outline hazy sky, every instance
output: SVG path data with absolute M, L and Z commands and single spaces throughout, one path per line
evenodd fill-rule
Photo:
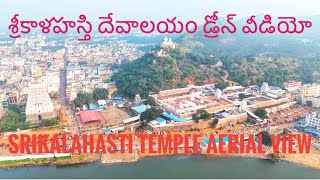
M 236 13 L 238 18 L 257 14 L 268 13 L 274 16 L 303 16 L 320 15 L 320 0 L 0 0 L 0 29 L 7 28 L 13 15 L 16 13 L 20 14 L 20 18 L 26 20 L 34 19 L 38 20 L 54 16 L 60 17 L 63 16 L 67 19 L 75 19 L 82 13 L 86 14 L 89 19 L 93 21 L 97 20 L 99 16 L 106 15 L 108 11 L 114 13 L 113 19 L 126 19 L 139 20 L 143 19 L 148 20 L 156 20 L 170 18 L 176 16 L 181 20 L 194 20 L 203 22 L 204 16 L 218 10 L 220 16 L 229 13 Z

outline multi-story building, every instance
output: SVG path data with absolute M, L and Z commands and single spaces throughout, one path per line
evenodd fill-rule
M 320 84 L 305 84 L 307 85 L 303 85 L 302 90 L 302 95 L 305 96 L 311 96 L 315 97 L 320 96 Z
M 287 81 L 283 83 L 283 86 L 284 88 L 289 90 L 290 89 L 295 89 L 303 87 L 302 86 L 302 82 L 298 81 Z
M 307 115 L 305 120 L 306 122 L 306 126 L 314 127 L 315 128 L 320 129 L 320 114 L 312 113 L 314 114 L 311 114 Z
M 312 102 L 312 106 L 315 107 L 320 108 L 320 97 L 302 97 L 302 102 L 303 104 L 307 104 L 308 101 Z
M 53 72 L 55 73 L 48 73 L 44 76 L 43 76 L 39 79 L 41 79 L 41 84 L 45 85 L 47 88 L 48 92 L 57 92 L 59 91 L 60 81 L 59 73 Z

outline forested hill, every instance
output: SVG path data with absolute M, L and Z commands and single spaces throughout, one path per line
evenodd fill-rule
M 151 92 L 157 92 L 161 90 L 180 87 L 184 87 L 188 84 L 198 84 L 218 82 L 222 80 L 219 78 L 224 75 L 222 70 L 215 66 L 217 59 L 192 51 L 182 47 L 171 49 L 166 49 L 164 55 L 158 56 L 157 52 L 161 49 L 158 47 L 140 58 L 134 61 L 121 65 L 117 72 L 112 76 L 112 80 L 115 82 L 119 93 L 132 97 L 136 94 L 139 94 L 145 97 Z
M 241 32 L 234 34 L 222 34 L 218 38 L 212 39 L 205 38 L 202 31 L 192 34 L 183 35 L 173 40 L 179 44 L 179 47 L 173 50 L 166 50 L 167 55 L 161 56 L 156 55 L 160 48 L 158 47 L 137 60 L 121 65 L 117 72 L 113 75 L 112 80 L 115 81 L 119 93 L 132 97 L 137 93 L 145 97 L 151 92 L 179 87 L 183 87 L 188 84 L 201 84 L 218 82 L 222 82 L 226 77 L 230 80 L 235 81 L 245 86 L 255 84 L 260 85 L 264 82 L 268 82 L 271 85 L 276 85 L 281 86 L 284 81 L 291 80 L 299 80 L 305 83 L 310 83 L 320 80 L 320 20 L 320 16 L 306 18 L 298 18 L 305 20 L 310 20 L 314 23 L 312 29 L 307 29 L 303 34 L 297 35 L 292 35 L 274 34 L 270 35 L 262 34 L 252 34 L 248 35 Z M 234 22 L 239 27 L 244 24 L 245 19 Z M 222 67 L 215 67 L 218 61 L 222 62 Z M 257 19 L 262 19 L 262 17 L 257 17 Z

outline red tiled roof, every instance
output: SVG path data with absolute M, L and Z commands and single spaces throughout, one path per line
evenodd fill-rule
M 93 121 L 100 121 L 101 119 L 101 117 L 98 111 L 81 111 L 80 114 L 80 118 L 83 123 L 85 123 Z

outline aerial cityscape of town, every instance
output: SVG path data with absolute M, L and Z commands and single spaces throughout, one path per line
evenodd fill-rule
M 145 34 L 134 31 L 130 34 L 101 34 L 92 31 L 89 42 L 78 41 L 79 34 L 72 32 L 64 34 L 42 33 L 35 30 L 16 39 L 10 38 L 7 31 L 0 33 L 0 178 L 52 178 L 197 178 L 320 178 L 320 42 L 319 33 L 311 28 L 300 34 L 254 34 L 236 33 L 231 35 L 220 33 L 217 39 L 204 38 L 201 29 L 205 29 L 205 25 L 199 24 L 199 33 L 166 33 Z M 250 143 L 249 136 L 253 135 L 252 142 L 256 145 L 261 143 L 265 152 L 256 154 L 255 150 L 240 154 L 229 148 L 226 154 L 208 153 L 211 140 L 218 146 L 223 142 L 226 146 L 235 140 L 228 135 L 242 135 L 245 146 Z M 152 150 L 166 145 L 160 144 L 152 144 L 152 140 L 144 142 L 139 138 L 142 133 L 156 140 L 160 134 L 167 144 L 176 141 L 171 139 L 171 135 L 182 135 L 189 140 L 187 144 L 179 146 L 177 151 L 161 153 Z M 124 147 L 122 139 L 116 138 L 113 145 L 103 143 L 104 148 L 112 149 L 115 153 L 104 153 L 87 146 L 83 142 L 97 143 L 101 134 L 107 141 L 109 135 L 132 135 L 132 153 L 127 143 Z M 300 140 L 292 139 L 290 135 L 311 135 L 310 151 L 300 153 Z M 43 142 L 50 150 L 54 144 L 54 137 L 58 137 L 58 146 L 68 152 L 59 152 L 52 150 L 50 154 L 37 147 Z M 81 138 L 79 146 L 86 151 L 80 153 L 74 153 L 70 151 L 75 145 L 73 139 Z M 279 148 L 275 153 L 273 135 L 281 135 Z M 12 153 L 12 144 L 32 150 Z M 249 18 L 240 14 L 239 19 L 235 19 L 234 24 L 241 25 Z M 319 16 L 309 16 L 314 26 L 320 25 Z M 195 149 L 200 152 L 186 154 L 185 149 Z M 196 145 L 192 138 L 197 135 L 200 144 Z M 34 135 L 40 135 L 46 140 L 36 139 Z M 238 140 L 234 148 L 243 146 Z M 257 15 L 258 20 L 269 16 Z M 226 135 L 222 140 L 217 135 Z M 34 153 L 36 148 L 41 153 Z
M 309 133 L 314 137 L 312 144 L 313 151 L 311 157 L 319 158 L 320 144 L 319 140 L 320 134 L 320 84 L 316 82 L 312 84 L 305 84 L 294 79 L 284 82 L 281 87 L 270 85 L 266 81 L 262 84 L 252 84 L 246 87 L 240 85 L 236 82 L 225 79 L 226 84 L 224 88 L 219 84 L 187 85 L 187 87 L 162 90 L 143 98 L 137 93 L 134 98 L 127 97 L 122 94 L 117 94 L 117 87 L 110 77 L 116 70 L 112 68 L 115 64 L 121 64 L 122 60 L 132 61 L 142 56 L 143 52 L 139 48 L 147 45 L 130 43 L 124 40 L 119 40 L 115 37 L 111 38 L 105 45 L 99 44 L 99 39 L 95 45 L 80 44 L 71 37 L 63 41 L 47 40 L 44 36 L 39 35 L 10 41 L 0 41 L 1 69 L 0 80 L 1 84 L 0 105 L 1 123 L 0 121 L 1 139 L 0 165 L 5 167 L 13 165 L 15 160 L 29 159 L 24 164 L 32 163 L 37 164 L 36 158 L 49 158 L 54 155 L 10 155 L 8 151 L 9 145 L 7 139 L 11 133 L 67 133 L 72 140 L 72 134 L 96 134 L 145 132 L 149 134 L 156 133 L 195 132 L 199 131 L 205 134 L 212 133 L 256 133 L 266 130 L 273 133 L 290 132 Z M 81 155 L 74 155 L 70 161 L 93 161 L 99 159 L 104 163 L 125 162 L 137 161 L 140 157 L 138 148 L 134 154 L 108 156 L 98 154 L 85 156 Z M 158 51 L 151 51 L 158 57 L 163 57 L 169 51 L 179 47 L 171 38 L 165 37 Z M 61 46 L 57 51 L 50 48 L 57 46 Z M 60 156 L 73 156 L 70 154 L 61 154 Z M 309 159 L 305 158 L 305 162 L 298 162 L 307 164 Z M 202 145 L 206 146 L 205 135 Z M 220 60 L 215 66 L 222 66 Z M 319 167 L 317 163 L 311 166 Z

